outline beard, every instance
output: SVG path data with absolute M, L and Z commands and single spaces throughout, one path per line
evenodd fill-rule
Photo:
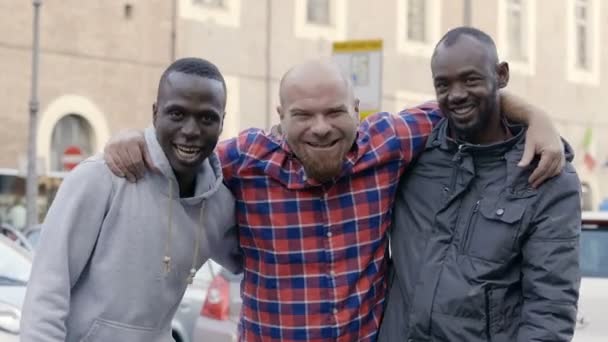
M 340 175 L 347 151 L 345 148 L 337 148 L 326 153 L 312 153 L 305 147 L 292 148 L 294 152 L 304 167 L 305 170 L 308 177 L 322 183 L 330 180 Z
M 456 135 L 457 138 L 464 141 L 473 142 L 490 126 L 492 119 L 494 113 L 500 110 L 499 103 L 487 100 L 481 103 L 476 106 L 477 117 L 471 122 L 466 125 L 462 125 L 458 123 L 452 118 L 448 118 L 451 128 Z

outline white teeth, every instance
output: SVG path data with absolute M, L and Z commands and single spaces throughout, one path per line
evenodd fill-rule
M 187 159 L 193 159 L 197 157 L 200 152 L 200 148 L 184 146 L 182 145 L 175 145 L 175 149 L 180 158 Z
M 317 148 L 325 148 L 333 146 L 335 143 L 336 142 L 331 142 L 327 144 L 323 144 L 307 143 L 311 146 Z
M 466 107 L 453 109 L 454 112 L 458 114 L 465 114 L 472 110 L 473 107 L 471 106 Z

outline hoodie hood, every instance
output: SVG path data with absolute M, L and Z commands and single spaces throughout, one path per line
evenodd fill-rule
M 180 199 L 182 203 L 190 205 L 196 205 L 208 198 L 218 191 L 223 182 L 223 178 L 220 163 L 218 157 L 214 152 L 202 162 L 197 173 L 195 193 L 193 197 L 185 198 Z M 145 139 L 151 157 L 154 164 L 160 173 L 152 173 L 156 180 L 165 184 L 161 188 L 164 195 L 169 196 L 168 182 L 172 183 L 174 189 L 179 189 L 179 184 L 171 166 L 158 141 L 154 127 L 150 127 L 145 130 Z M 179 193 L 177 190 L 173 192 Z

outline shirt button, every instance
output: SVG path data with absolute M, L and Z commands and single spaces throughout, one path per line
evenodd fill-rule
M 330 271 L 330 275 L 333 277 L 335 277 L 335 273 L 332 269 L 332 271 Z
M 496 210 L 496 215 L 498 216 L 502 216 L 504 213 L 504 209 L 500 208 Z
M 331 237 L 332 235 L 332 233 L 331 232 L 327 232 L 327 237 Z
M 336 307 L 335 309 L 334 307 L 333 312 L 334 315 L 338 313 L 338 311 Z

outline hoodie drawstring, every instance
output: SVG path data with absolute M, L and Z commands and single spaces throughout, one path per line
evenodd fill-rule
M 172 242 L 173 228 L 173 183 L 170 178 L 169 183 L 169 194 L 168 217 L 168 226 L 167 237 L 165 247 L 165 254 L 163 261 L 165 272 L 167 275 L 171 270 L 171 259 L 170 248 Z M 203 228 L 204 211 L 206 202 L 207 201 L 203 200 L 200 211 L 199 220 L 199 226 L 196 233 L 194 248 L 194 253 L 191 268 L 188 276 L 186 280 L 188 284 L 192 284 L 195 275 L 197 271 L 196 265 L 200 252 L 200 241 Z
M 170 178 L 169 180 L 168 213 L 168 230 L 167 234 L 168 234 L 166 241 L 165 248 L 165 255 L 163 261 L 165 268 L 165 273 L 169 273 L 171 269 L 171 264 L 170 249 L 172 237 L 173 229 L 172 218 L 173 196 L 173 183 Z

